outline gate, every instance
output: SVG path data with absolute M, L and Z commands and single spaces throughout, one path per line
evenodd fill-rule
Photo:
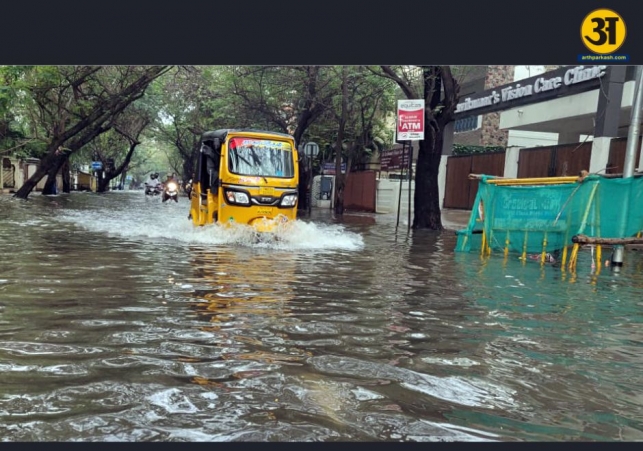
M 2 160 L 3 182 L 3 186 L 0 188 L 15 188 L 15 172 L 16 168 L 7 157 Z
M 461 209 L 470 210 L 473 206 L 477 192 L 479 181 L 468 179 L 469 174 L 473 173 L 500 176 L 504 175 L 505 159 L 505 151 L 480 154 L 453 156 L 448 157 L 446 171 L 445 194 L 443 208 Z
M 622 174 L 624 167 L 624 162 L 627 144 L 627 137 L 620 138 L 615 138 L 611 140 L 608 164 L 608 168 L 605 172 L 608 174 Z M 640 158 L 641 150 L 641 137 L 639 137 L 638 148 L 634 166 L 637 167 Z
M 351 172 L 347 179 L 346 185 L 344 191 L 344 207 L 349 210 L 372 212 L 376 211 L 376 171 L 361 171 L 359 172 Z
M 592 142 L 586 142 L 521 149 L 519 155 L 517 178 L 524 178 L 555 177 L 566 176 L 575 176 L 579 174 L 581 170 L 589 170 Z

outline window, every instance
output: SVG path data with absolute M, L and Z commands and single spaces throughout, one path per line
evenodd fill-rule
M 294 165 L 292 147 L 288 142 L 260 139 L 236 138 L 231 138 L 228 144 L 229 164 L 229 169 L 232 173 L 240 175 L 293 178 L 294 176 Z
M 471 131 L 479 129 L 481 126 L 481 118 L 483 118 L 479 115 L 477 116 L 471 116 L 456 120 L 454 126 L 454 132 L 459 133 Z

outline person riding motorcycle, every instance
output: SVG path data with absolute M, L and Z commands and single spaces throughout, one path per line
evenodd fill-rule
M 146 181 L 145 184 L 145 193 L 148 194 L 153 194 L 154 192 L 157 188 L 160 183 L 158 179 L 159 175 L 158 173 L 152 173 Z
M 179 185 L 175 177 L 174 173 L 169 173 L 167 177 L 163 184 L 163 202 L 167 201 L 168 199 L 172 199 L 176 202 L 178 202 L 178 189 Z

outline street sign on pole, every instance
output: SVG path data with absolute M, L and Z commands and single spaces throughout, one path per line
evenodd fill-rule
M 307 142 L 304 147 L 304 152 L 307 157 L 312 158 L 316 157 L 319 152 L 319 146 L 317 143 L 313 142 Z
M 424 99 L 410 99 L 406 100 L 398 100 L 396 139 L 397 141 L 410 140 L 412 141 L 424 139 L 425 119 L 425 103 Z
M 381 151 L 381 171 L 387 171 L 398 170 L 403 168 L 407 168 L 409 164 L 408 160 L 412 152 L 406 152 L 405 150 L 406 142 L 404 142 L 402 148 L 393 149 Z
M 314 142 L 307 142 L 304 147 L 304 153 L 308 159 L 309 173 L 309 178 L 307 186 L 307 193 L 308 211 L 310 216 L 312 204 L 312 185 L 313 159 L 318 155 L 319 151 L 319 145 Z

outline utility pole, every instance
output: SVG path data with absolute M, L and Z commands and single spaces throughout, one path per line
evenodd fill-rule
M 643 105 L 643 66 L 636 66 L 635 86 L 633 102 L 632 103 L 631 116 L 624 164 L 623 175 L 624 179 L 633 177 L 634 173 L 635 160 L 637 152 L 640 133 L 641 115 L 641 109 Z M 627 219 L 630 189 L 630 187 L 624 187 L 625 191 L 621 212 L 621 218 L 620 227 L 624 234 Z M 620 245 L 615 245 L 612 256 L 612 266 L 619 267 L 623 265 L 624 246 Z

